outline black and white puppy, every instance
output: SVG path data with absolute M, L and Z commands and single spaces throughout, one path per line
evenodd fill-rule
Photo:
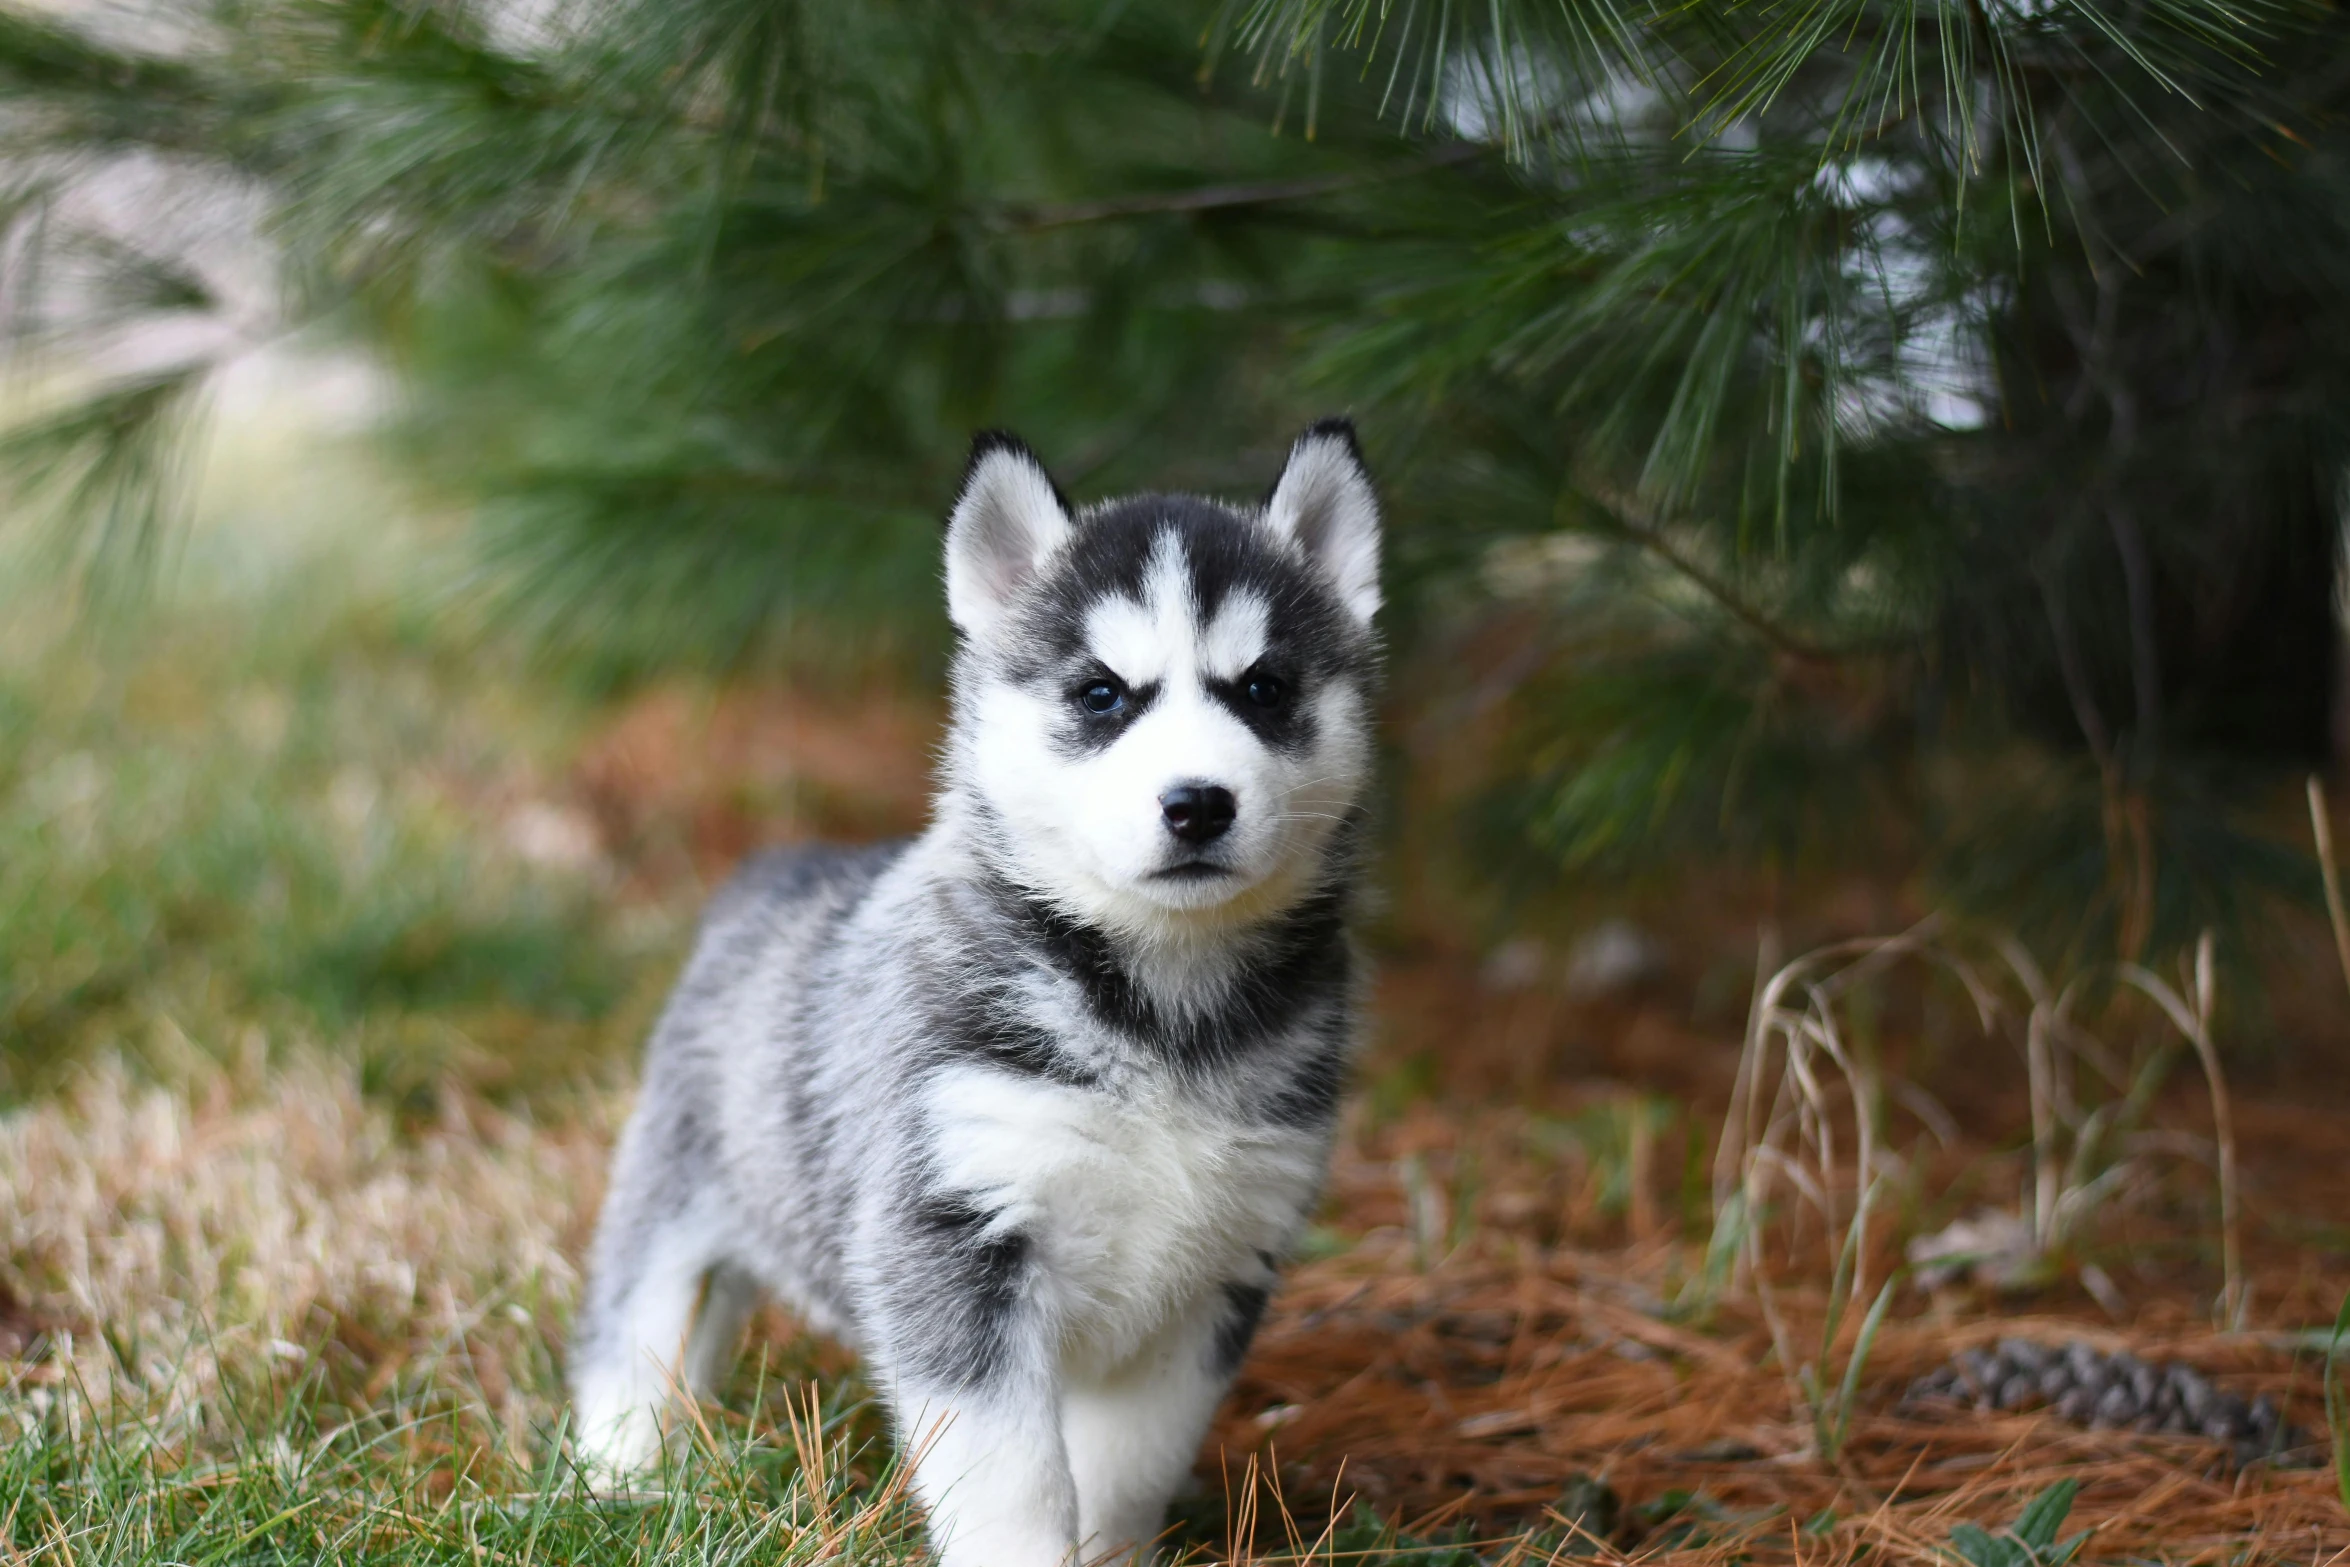
M 581 1457 L 593 1474 L 614 1480 L 659 1458 L 672 1396 L 721 1379 L 755 1300 L 768 1291 L 860 1351 L 892 1411 L 944 1567 L 1044 1567 L 1148 1548 L 1319 1193 L 1355 1032 L 1361 967 L 1349 935 L 1378 667 L 1379 508 L 1348 423 L 1308 429 L 1261 507 L 1151 493 L 1073 510 L 1037 458 L 1016 439 L 980 436 L 946 532 L 947 607 L 960 634 L 951 725 L 930 827 L 913 841 L 865 850 L 791 850 L 754 861 L 718 898 L 647 1052 L 641 1097 L 617 1153 L 570 1365 Z

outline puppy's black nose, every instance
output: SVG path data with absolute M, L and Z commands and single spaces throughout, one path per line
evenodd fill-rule
M 1168 790 L 1159 797 L 1165 823 L 1172 834 L 1186 843 L 1203 844 L 1223 835 L 1235 819 L 1236 805 L 1233 794 L 1224 787 L 1185 785 Z

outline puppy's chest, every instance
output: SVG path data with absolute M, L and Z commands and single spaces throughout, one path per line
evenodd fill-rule
M 940 1073 L 931 1088 L 930 1107 L 937 1168 L 944 1185 L 974 1197 L 1000 1227 L 1023 1234 L 1070 1337 L 1111 1351 L 1156 1329 L 1172 1312 L 1227 1281 L 1260 1281 L 1290 1244 L 1319 1186 L 1325 1145 L 1314 1133 L 1247 1123 L 1164 1085 L 1116 1095 L 965 1066 Z

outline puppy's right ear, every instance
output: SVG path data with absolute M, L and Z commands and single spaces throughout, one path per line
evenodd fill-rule
M 1000 623 L 1012 600 L 1034 575 L 1041 562 L 1070 538 L 1074 528 L 1068 503 L 1033 451 L 1016 437 L 1000 431 L 984 431 L 975 437 L 961 489 L 947 524 L 945 575 L 950 618 L 968 639 L 983 639 Z

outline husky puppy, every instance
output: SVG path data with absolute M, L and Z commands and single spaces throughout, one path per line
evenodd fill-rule
M 640 1099 L 616 1154 L 570 1364 L 581 1459 L 609 1481 L 659 1459 L 672 1396 L 715 1386 L 763 1292 L 858 1349 L 889 1406 L 943 1567 L 1043 1567 L 1148 1550 L 1319 1193 L 1354 1035 L 1360 967 L 1349 933 L 1378 664 L 1379 508 L 1348 423 L 1309 428 L 1261 506 L 1149 493 L 1074 510 L 1034 454 L 1013 437 L 980 435 L 946 531 L 946 595 L 960 640 L 933 822 L 912 842 L 864 850 L 792 850 L 757 859 L 714 901 L 689 964 L 649 1044 Z

